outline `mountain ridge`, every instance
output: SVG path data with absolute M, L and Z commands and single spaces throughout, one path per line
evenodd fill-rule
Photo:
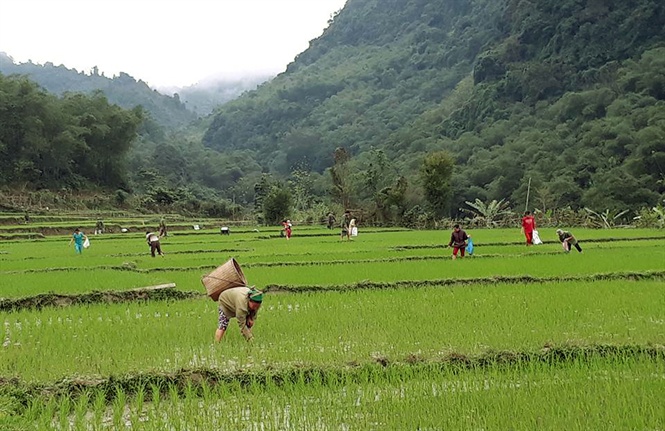
M 636 215 L 640 209 L 660 205 L 665 195 L 665 49 L 665 5 L 655 0 L 563 0 L 554 5 L 545 0 L 349 0 L 320 35 L 280 73 L 175 133 L 164 133 L 145 123 L 127 159 L 132 190 L 149 195 L 141 202 L 151 205 L 171 205 L 177 201 L 195 209 L 198 201 L 214 195 L 259 212 L 263 195 L 280 189 L 279 197 L 292 196 L 295 211 L 313 211 L 319 205 L 361 208 L 381 221 L 426 218 L 432 202 L 425 196 L 421 173 L 430 156 L 451 164 L 448 202 L 438 202 L 437 216 L 464 217 L 471 202 L 510 202 L 512 207 L 533 207 L 545 212 L 581 208 Z M 165 99 L 179 109 L 187 109 L 179 95 Z M 137 81 L 127 75 L 124 82 Z
M 198 117 L 208 115 L 217 107 L 237 97 L 244 92 L 255 88 L 260 84 L 270 79 L 269 75 L 258 75 L 240 79 L 208 78 L 190 86 L 153 88 L 141 79 L 137 79 L 124 72 L 109 78 L 95 68 L 88 73 L 49 62 L 38 64 L 32 62 L 16 63 L 9 54 L 0 51 L 0 73 L 7 75 L 17 74 L 27 76 L 48 91 L 60 96 L 65 92 L 80 92 L 88 95 L 95 91 L 102 91 L 109 101 L 129 110 L 141 104 L 162 127 L 169 130 L 185 127 Z
M 528 177 L 547 202 L 544 208 L 555 206 L 618 208 L 654 205 L 663 198 L 665 172 L 640 160 L 639 153 L 649 150 L 661 158 L 663 150 L 656 139 L 638 142 L 645 128 L 639 119 L 623 118 L 613 106 L 626 103 L 650 117 L 662 113 L 663 101 L 658 82 L 634 86 L 659 66 L 660 46 L 665 46 L 665 5 L 651 0 L 631 2 L 586 0 L 566 0 L 553 5 L 546 1 L 422 0 L 350 1 L 323 33 L 274 80 L 220 108 L 203 139 L 205 145 L 223 152 L 254 151 L 265 170 L 285 176 L 300 163 L 321 174 L 334 164 L 333 153 L 340 147 L 348 149 L 356 172 L 366 171 L 372 147 L 382 150 L 402 174 L 413 179 L 426 153 L 446 150 L 456 158 L 451 215 L 459 215 L 465 201 L 503 199 L 525 204 Z M 613 146 L 611 163 L 598 159 L 593 149 Z M 609 186 L 617 176 L 633 186 L 632 193 Z M 358 201 L 370 199 L 361 189 L 356 191 Z M 586 129 L 612 129 L 606 136 Z M 620 31 L 613 40 L 607 36 L 612 30 Z M 654 133 L 663 134 L 660 122 Z M 540 139 L 527 144 L 535 135 Z M 543 166 L 542 157 L 551 163 Z

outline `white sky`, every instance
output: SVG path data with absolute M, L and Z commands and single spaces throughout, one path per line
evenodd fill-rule
M 276 74 L 284 71 L 287 64 L 308 47 L 309 41 L 321 35 L 331 15 L 342 8 L 347 0 L 0 0 L 0 52 L 5 52 L 18 63 L 31 61 L 41 64 L 48 62 L 87 72 L 96 66 L 109 77 L 124 72 L 155 87 L 186 86 L 212 76 L 233 79 L 248 75 Z

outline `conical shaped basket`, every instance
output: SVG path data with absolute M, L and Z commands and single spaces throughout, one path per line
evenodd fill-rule
M 208 295 L 213 301 L 217 301 L 222 292 L 230 288 L 246 286 L 247 285 L 247 281 L 237 261 L 233 257 L 231 259 L 211 272 L 210 274 L 203 276 L 201 280 L 206 289 Z

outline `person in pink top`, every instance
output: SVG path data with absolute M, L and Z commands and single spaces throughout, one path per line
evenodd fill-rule
M 526 211 L 524 216 L 522 219 L 522 231 L 526 238 L 526 245 L 528 246 L 533 245 L 533 232 L 536 228 L 536 224 L 535 219 L 533 215 L 530 211 Z

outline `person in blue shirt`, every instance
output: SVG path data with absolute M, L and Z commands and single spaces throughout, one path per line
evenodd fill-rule
M 76 228 L 70 240 L 69 246 L 73 242 L 75 246 L 75 250 L 77 254 L 83 253 L 82 252 L 84 247 L 83 246 L 84 241 L 87 240 L 87 236 L 82 232 L 81 232 L 79 228 Z

